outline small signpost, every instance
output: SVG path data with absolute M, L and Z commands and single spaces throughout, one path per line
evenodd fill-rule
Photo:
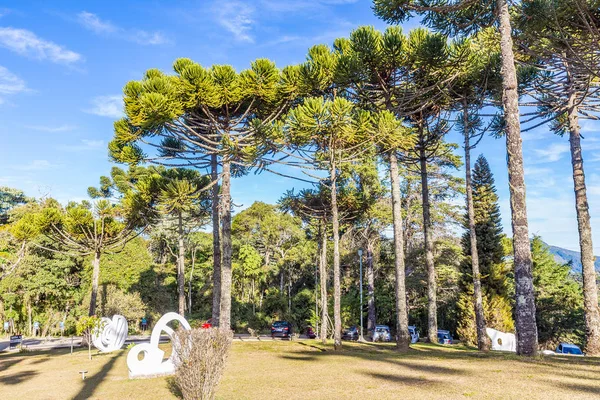
M 10 340 L 9 349 L 13 349 L 22 344 L 22 335 L 12 335 L 14 336 L 10 336 Z

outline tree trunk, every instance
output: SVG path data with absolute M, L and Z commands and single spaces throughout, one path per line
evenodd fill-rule
M 230 162 L 223 158 L 222 193 L 222 205 L 221 209 L 222 217 L 222 254 L 221 277 L 221 301 L 219 326 L 226 330 L 230 329 L 231 319 L 231 296 L 232 274 L 232 253 L 231 230 L 231 206 L 230 183 L 231 176 L 230 171 Z
M 432 343 L 437 343 L 437 314 L 436 293 L 437 295 L 436 275 L 433 252 L 432 231 L 430 212 L 430 207 L 428 181 L 427 160 L 423 146 L 420 151 L 420 167 L 421 179 L 423 219 L 424 241 L 425 257 L 428 285 L 427 284 L 428 300 L 428 340 Z
M 534 356 L 537 352 L 538 340 L 532 269 L 532 259 L 529 239 L 526 203 L 526 192 L 523 165 L 522 142 L 520 129 L 517 80 L 513 49 L 512 34 L 509 10 L 507 0 L 497 1 L 499 20 L 499 27 L 502 64 L 503 104 L 504 108 L 507 157 L 513 238 L 515 286 L 515 295 L 516 299 L 515 314 L 517 349 L 519 355 Z
M 195 265 L 196 251 L 197 250 L 195 246 L 194 247 L 192 253 L 192 261 L 190 274 L 188 290 L 188 311 L 191 315 L 192 305 L 192 288 L 193 274 Z
M 400 181 L 398 166 L 398 161 L 395 152 L 391 152 L 389 156 L 390 166 L 391 189 L 393 218 L 394 245 L 395 263 L 395 279 L 396 321 L 397 341 L 396 346 L 398 351 L 407 351 L 410 343 L 410 335 L 408 329 L 408 316 L 405 281 L 405 273 L 404 240 L 403 226 L 401 204 Z
M 183 221 L 182 214 L 183 213 L 179 212 L 178 217 L 178 245 L 177 268 L 177 276 L 178 298 L 178 310 L 180 315 L 183 316 L 185 315 L 185 308 L 186 304 L 185 299 L 185 277 L 184 273 L 185 263 L 185 246 L 184 242 Z
M 328 276 L 327 269 L 327 226 L 325 222 L 323 222 L 323 228 L 321 236 L 321 251 L 319 263 L 320 286 L 321 308 L 321 322 L 320 337 L 323 344 L 325 344 L 327 340 L 328 324 L 328 311 L 327 288 L 327 280 Z
M 94 257 L 92 261 L 93 272 L 92 273 L 92 289 L 90 302 L 89 311 L 88 315 L 91 316 L 95 315 L 98 290 L 99 283 L 100 263 L 100 258 L 101 254 L 99 250 L 94 253 Z
M 334 280 L 334 349 L 337 350 L 341 349 L 342 344 L 341 339 L 342 323 L 341 318 L 341 298 L 340 269 L 339 229 L 336 180 L 337 174 L 335 163 L 332 161 L 330 171 L 331 193 L 332 223 L 333 231 L 333 239 L 334 251 L 333 258 Z
M 291 316 L 291 287 L 292 283 L 291 279 L 291 275 L 292 274 L 288 273 L 288 312 Z
M 28 336 L 32 336 L 32 314 L 31 299 L 28 299 L 27 303 L 28 317 Z
M 478 349 L 482 351 L 489 351 L 490 347 L 490 342 L 488 339 L 486 331 L 486 324 L 483 305 L 480 273 L 475 224 L 475 216 L 472 193 L 470 154 L 470 134 L 468 112 L 468 106 L 465 99 L 463 106 L 463 113 L 465 161 L 465 173 L 467 210 L 468 218 L 471 256 L 472 274 L 474 293 L 474 303 Z
M 221 290 L 221 247 L 220 238 L 219 191 L 220 189 L 218 184 L 214 184 L 212 191 L 212 219 L 213 241 L 213 292 L 212 315 L 212 320 L 213 326 L 218 327 L 220 318 Z M 215 183 L 218 179 L 218 164 L 217 155 L 213 154 L 211 157 L 211 180 Z
M 373 332 L 376 325 L 376 312 L 375 305 L 374 282 L 374 274 L 373 251 L 373 246 L 370 242 L 367 246 L 366 257 L 366 267 L 367 289 L 368 316 L 367 327 L 367 332 Z
M 600 314 L 598 304 L 598 291 L 594 261 L 595 257 L 593 251 L 592 236 L 583 162 L 580 138 L 580 128 L 578 122 L 578 108 L 575 103 L 576 99 L 574 90 L 570 88 L 568 107 L 569 136 L 574 186 L 581 259 L 582 265 L 585 322 L 586 328 L 586 342 L 585 349 L 587 355 L 595 356 L 600 355 Z

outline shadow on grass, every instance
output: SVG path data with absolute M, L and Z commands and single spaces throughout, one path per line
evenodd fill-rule
M 362 371 L 363 374 L 372 378 L 388 381 L 403 385 L 416 386 L 428 385 L 437 384 L 437 382 L 424 378 L 418 378 L 399 375 L 379 373 L 374 372 L 370 371 Z
M 171 393 L 172 394 L 179 399 L 183 399 L 183 395 L 179 386 L 176 381 L 175 377 L 171 376 L 166 378 L 167 387 Z
M 594 394 L 600 397 L 600 387 L 596 386 L 585 385 L 579 384 L 556 384 L 555 382 L 555 386 L 556 386 L 563 389 L 567 389 L 572 391 L 577 392 L 588 394 Z
M 388 363 L 393 365 L 400 366 L 430 374 L 445 375 L 467 375 L 472 373 L 466 370 L 439 365 L 439 359 L 448 360 L 465 361 L 472 360 L 505 361 L 536 365 L 553 369 L 561 368 L 569 370 L 571 378 L 586 380 L 591 379 L 584 375 L 595 372 L 600 364 L 600 359 L 595 357 L 578 358 L 574 357 L 561 356 L 526 358 L 512 353 L 498 352 L 491 352 L 485 353 L 463 347 L 451 347 L 434 344 L 421 344 L 412 347 L 408 352 L 402 353 L 395 351 L 395 346 L 387 344 L 369 343 L 348 343 L 339 351 L 334 351 L 330 345 L 312 345 L 304 344 L 302 345 L 320 351 L 307 353 L 301 350 L 297 351 L 293 354 L 279 355 L 281 359 L 312 362 L 332 356 L 344 357 Z M 589 390 L 600 390 L 590 385 Z M 421 362 L 429 360 L 428 364 Z
M 112 357 L 102 368 L 99 372 L 94 375 L 89 377 L 84 380 L 84 384 L 82 388 L 78 394 L 72 399 L 76 400 L 83 400 L 92 398 L 93 393 L 103 380 L 108 374 L 113 367 L 117 359 L 121 358 L 125 353 L 122 353 L 117 356 Z
M 0 377 L 0 386 L 5 385 L 16 385 L 24 382 L 34 377 L 40 373 L 36 371 L 31 370 L 29 371 L 24 371 L 14 374 Z
M 303 342 L 295 342 L 298 344 L 303 346 L 312 348 L 318 350 L 322 352 L 326 352 L 327 350 L 321 347 Z

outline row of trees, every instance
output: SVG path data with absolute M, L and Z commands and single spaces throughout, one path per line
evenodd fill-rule
M 79 255 L 95 255 L 90 314 L 94 312 L 97 293 L 100 255 L 156 227 L 159 220 L 175 228 L 177 240 L 179 310 L 184 312 L 186 234 L 198 226 L 210 203 L 212 218 L 213 287 L 212 316 L 216 325 L 231 326 L 234 255 L 238 250 L 245 279 L 253 285 L 249 295 L 254 300 L 259 259 L 271 259 L 274 249 L 261 255 L 254 246 L 236 249 L 232 237 L 231 176 L 242 176 L 252 170 L 286 175 L 315 184 L 315 189 L 285 195 L 281 205 L 311 228 L 319 248 L 322 335 L 328 329 L 327 268 L 328 240 L 333 241 L 333 335 L 336 348 L 341 347 L 342 313 L 342 243 L 349 229 L 359 231 L 370 256 L 367 269 L 369 293 L 374 292 L 371 266 L 375 243 L 381 240 L 381 228 L 393 225 L 394 294 L 397 349 L 407 350 L 410 295 L 406 285 L 406 273 L 421 261 L 425 268 L 427 295 L 427 338 L 436 343 L 439 306 L 446 304 L 437 287 L 442 261 L 436 258 L 436 243 L 442 231 L 435 223 L 453 213 L 449 207 L 433 208 L 431 202 L 451 196 L 457 189 L 465 191 L 467 200 L 465 250 L 470 278 L 461 285 L 471 292 L 478 348 L 488 350 L 486 302 L 482 288 L 482 271 L 491 271 L 498 260 L 486 247 L 481 250 L 477 230 L 476 193 L 471 174 L 470 153 L 487 130 L 506 136 L 513 235 L 514 313 L 519 354 L 534 355 L 538 346 L 533 266 L 527 222 L 519 108 L 519 96 L 527 93 L 526 102 L 540 109 L 524 121 L 535 125 L 555 120 L 557 132 L 570 131 L 584 277 L 586 348 L 591 355 L 600 351 L 597 291 L 577 117 L 594 117 L 596 62 L 586 51 L 594 50 L 596 19 L 592 2 L 497 2 L 383 0 L 374 2 L 375 13 L 389 22 L 400 22 L 418 13 L 438 33 L 419 28 L 406 35 L 395 26 L 382 33 L 368 27 L 357 28 L 348 38 L 337 39 L 332 48 L 320 44 L 310 49 L 305 63 L 280 70 L 270 61 L 261 58 L 239 73 L 229 66 L 218 65 L 206 68 L 188 59 L 175 60 L 173 76 L 151 68 L 141 81 L 131 81 L 124 87 L 125 118 L 116 122 L 114 138 L 108 146 L 113 160 L 131 165 L 130 172 L 116 171 L 89 194 L 100 199 L 94 204 L 44 207 L 40 214 L 15 224 L 15 237 L 24 240 L 40 233 Z M 446 172 L 461 165 L 453 145 L 443 140 L 453 125 L 464 134 L 465 187 Z M 415 235 L 419 237 L 420 260 L 411 260 Z M 490 120 L 482 111 L 489 106 L 504 109 Z M 416 191 L 403 212 L 401 194 Z M 207 177 L 187 171 L 184 167 L 209 170 Z M 420 222 L 414 226 L 415 199 L 419 201 Z M 369 315 L 375 315 L 375 300 L 370 296 Z M 564 93 L 569 94 L 569 108 L 560 102 Z M 508 291 L 497 294 L 506 306 Z M 145 161 L 159 167 L 140 168 Z M 390 180 L 379 179 L 383 169 Z

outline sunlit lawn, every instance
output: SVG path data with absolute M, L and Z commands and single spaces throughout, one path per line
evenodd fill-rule
M 217 395 L 219 399 L 365 399 L 412 398 L 433 399 L 463 398 L 524 399 L 571 399 L 600 398 L 600 358 L 585 358 L 549 357 L 527 360 L 511 355 L 495 353 L 484 355 L 473 350 L 418 344 L 407 355 L 396 355 L 391 345 L 347 344 L 342 352 L 334 352 L 330 346 L 320 346 L 317 341 L 277 342 L 235 342 L 226 372 Z M 78 351 L 72 356 L 67 350 L 0 355 L 0 399 L 163 399 L 174 398 L 167 378 L 128 380 L 126 361 L 127 350 L 105 355 L 95 354 L 92 361 L 87 360 L 87 351 Z M 83 382 L 79 374 L 80 370 L 88 370 L 88 377 Z

